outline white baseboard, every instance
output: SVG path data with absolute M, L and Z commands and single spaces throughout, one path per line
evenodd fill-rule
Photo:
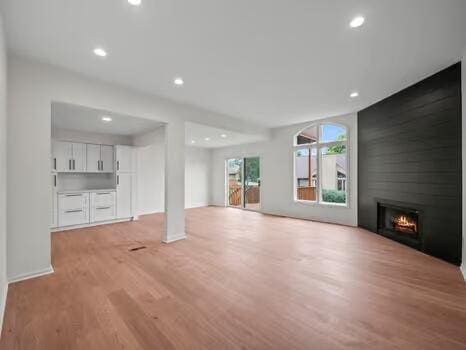
M 460 271 L 462 272 L 463 276 L 463 277 L 466 283 L 466 262 L 463 262 L 461 266 L 460 267 Z
M 3 323 L 5 310 L 6 306 L 6 302 L 8 290 L 8 283 L 6 283 L 5 286 L 0 287 L 3 289 L 3 293 L 0 297 L 0 335 L 1 337 Z
M 175 242 L 186 238 L 186 234 L 184 232 L 183 235 L 180 235 L 173 238 L 171 238 L 167 240 L 162 240 L 162 242 L 167 244 Z
M 72 230 L 76 229 L 93 227 L 103 225 L 125 222 L 130 221 L 133 219 L 131 218 L 126 218 L 124 219 L 118 219 L 106 221 L 90 223 L 89 224 L 85 224 L 70 226 L 59 227 L 51 228 L 51 232 L 58 232 Z
M 8 282 L 10 283 L 10 284 L 38 277 L 54 273 L 54 270 L 52 266 L 49 266 L 48 268 L 40 270 L 33 272 L 22 274 L 9 278 Z

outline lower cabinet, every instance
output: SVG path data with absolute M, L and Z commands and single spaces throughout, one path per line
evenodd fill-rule
M 116 187 L 117 187 L 116 191 L 117 197 L 117 219 L 124 219 L 132 217 L 132 175 L 128 173 L 118 173 L 117 176 Z
M 116 195 L 115 191 L 112 190 L 108 191 L 80 192 L 59 193 L 58 197 L 58 226 L 62 227 L 109 221 L 116 219 Z
M 116 207 L 115 192 L 90 192 L 90 202 L 91 206 L 90 215 L 90 223 L 94 222 L 114 220 L 116 217 Z
M 88 191 L 83 193 L 67 193 L 59 194 L 58 199 L 58 209 L 59 213 L 58 218 L 58 222 L 59 226 L 69 226 L 76 225 L 85 224 L 89 223 L 89 195 Z

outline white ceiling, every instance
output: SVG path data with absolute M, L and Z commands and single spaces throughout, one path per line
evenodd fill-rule
M 267 126 L 279 126 L 359 110 L 459 60 L 466 45 L 466 0 L 235 0 L 143 0 L 140 7 L 130 6 L 126 0 L 2 0 L 0 7 L 6 26 L 8 46 L 16 53 L 65 67 L 88 75 L 246 119 Z M 366 16 L 365 26 L 351 30 L 348 25 L 352 17 L 359 14 Z M 100 45 L 109 52 L 105 59 L 94 56 L 91 50 Z M 181 75 L 186 83 L 183 87 L 175 87 L 172 80 Z M 354 90 L 361 92 L 358 98 L 350 100 L 349 95 Z
M 235 132 L 229 130 L 212 127 L 195 123 L 188 122 L 185 123 L 186 145 L 207 148 L 215 148 L 262 141 L 264 139 L 260 136 L 255 134 L 247 134 Z
M 52 129 L 59 129 L 102 134 L 111 135 L 134 136 L 148 133 L 164 125 L 164 123 L 146 119 L 124 115 L 118 113 L 64 103 L 58 102 L 52 103 Z M 189 146 L 207 148 L 215 148 L 254 142 L 261 141 L 261 137 L 255 134 L 245 134 L 190 122 L 185 124 L 185 144 Z M 112 118 L 112 122 L 102 122 L 102 116 L 108 116 Z

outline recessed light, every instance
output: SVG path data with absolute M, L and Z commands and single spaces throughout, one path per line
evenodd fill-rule
M 359 96 L 359 93 L 357 92 L 352 92 L 350 95 L 351 98 L 355 98 Z
M 226 138 L 228 136 L 226 134 L 222 134 L 220 135 L 222 138 Z
M 178 77 L 174 79 L 174 84 L 178 86 L 182 86 L 184 83 L 183 79 L 180 77 Z
M 104 116 L 100 119 L 104 122 L 111 122 L 112 120 L 112 118 L 108 116 Z
M 210 139 L 211 138 L 207 137 L 203 139 L 206 141 L 210 141 Z
M 191 144 L 195 144 L 197 142 L 195 140 L 191 140 Z
M 358 17 L 353 18 L 350 23 L 350 27 L 352 28 L 356 28 L 362 26 L 365 21 L 365 18 L 361 16 L 356 16 Z
M 141 4 L 141 0 L 128 0 L 128 3 L 134 6 L 139 6 Z
M 94 52 L 94 54 L 100 57 L 105 57 L 107 56 L 107 52 L 104 49 L 100 48 L 95 48 L 93 52 Z

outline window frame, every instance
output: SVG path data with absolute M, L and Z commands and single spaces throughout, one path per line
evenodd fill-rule
M 349 207 L 350 195 L 349 186 L 350 188 L 350 169 L 349 142 L 350 144 L 349 126 L 345 124 L 328 121 L 319 121 L 321 122 L 312 123 L 301 129 L 293 135 L 293 198 L 295 203 L 311 205 L 316 205 L 342 207 Z M 338 203 L 324 202 L 322 199 L 322 169 L 321 165 L 322 153 L 322 149 L 331 147 L 338 145 L 345 145 L 346 165 L 346 178 L 345 191 L 346 199 L 345 203 Z M 296 160 L 297 152 L 302 149 L 307 149 L 312 153 L 312 149 L 316 149 L 317 155 L 316 163 L 317 169 L 317 184 L 316 188 L 318 193 L 315 200 L 303 200 L 297 198 L 298 181 L 296 171 Z M 322 125 L 332 125 L 344 128 L 346 135 L 346 139 L 341 141 L 321 142 L 322 136 Z M 311 127 L 317 127 L 318 133 L 317 141 L 318 142 L 298 145 L 297 142 L 298 137 L 302 132 Z M 309 183 L 312 184 L 312 177 L 309 173 Z M 337 181 L 338 184 L 337 174 L 335 174 Z

